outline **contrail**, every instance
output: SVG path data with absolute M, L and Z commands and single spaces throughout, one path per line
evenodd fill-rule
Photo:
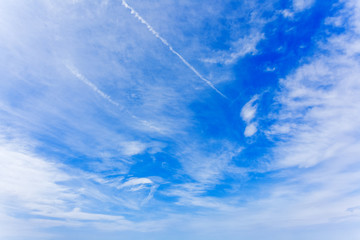
M 99 89 L 98 89 L 96 85 L 95 85 L 91 82 L 78 71 L 75 67 L 68 65 L 66 65 L 66 66 L 71 73 L 80 80 L 87 85 L 95 92 L 110 103 L 122 109 L 124 108 L 118 103 L 111 99 L 111 97 L 103 92 Z
M 87 85 L 95 92 L 110 103 L 129 114 L 129 116 L 138 121 L 143 125 L 158 132 L 164 132 L 164 130 L 156 126 L 155 126 L 150 122 L 146 120 L 144 120 L 136 116 L 122 106 L 117 102 L 111 99 L 111 97 L 102 91 L 94 84 L 85 77 L 74 67 L 67 64 L 65 64 L 66 68 L 76 77 L 80 80 Z
M 130 6 L 129 6 L 125 0 L 122 0 L 122 5 L 126 8 L 130 10 L 132 15 L 133 15 L 142 23 L 147 26 L 148 30 L 165 45 L 169 48 L 170 51 L 174 54 L 191 70 L 202 80 L 219 94 L 223 97 L 227 99 L 227 97 L 214 86 L 210 81 L 205 78 L 188 62 L 176 51 L 173 48 L 164 38 L 160 36 L 158 32 L 156 32 L 150 24 L 145 20 Z

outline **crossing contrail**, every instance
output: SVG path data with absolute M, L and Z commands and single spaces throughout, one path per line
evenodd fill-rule
M 179 58 L 185 65 L 210 87 L 223 97 L 227 99 L 227 97 L 221 92 L 208 80 L 204 77 L 187 61 L 176 51 L 173 48 L 163 37 L 161 37 L 159 33 L 153 29 L 153 27 L 145 20 L 130 6 L 129 6 L 125 0 L 122 0 L 122 5 L 126 8 L 130 10 L 132 15 L 137 18 L 140 22 L 147 26 L 148 30 L 165 45 L 169 48 L 169 50 Z

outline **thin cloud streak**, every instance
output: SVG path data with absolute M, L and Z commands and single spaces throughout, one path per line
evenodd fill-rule
M 118 103 L 111 99 L 111 97 L 99 89 L 96 85 L 91 82 L 79 72 L 76 68 L 72 66 L 66 65 L 67 69 L 76 77 L 80 80 L 87 85 L 95 92 L 110 103 L 120 108 L 121 109 L 123 109 L 123 107 Z
M 138 14 L 132 7 L 128 5 L 126 1 L 122 0 L 122 5 L 126 8 L 130 10 L 132 15 L 136 18 L 142 23 L 147 26 L 148 30 L 165 45 L 169 48 L 170 51 L 174 54 L 192 71 L 203 81 L 220 95 L 225 98 L 228 99 L 225 95 L 214 86 L 210 81 L 205 78 L 187 61 L 176 51 L 173 48 L 164 38 L 160 36 L 158 32 L 155 31 L 151 25 Z

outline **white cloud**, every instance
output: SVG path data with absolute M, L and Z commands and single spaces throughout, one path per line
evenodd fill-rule
M 309 8 L 314 4 L 315 0 L 293 0 L 293 6 L 294 10 L 298 12 L 298 11 L 302 11 Z
M 6 235 L 11 236 L 13 235 L 18 236 L 18 230 L 23 222 L 22 218 L 17 218 L 16 215 L 30 215 L 29 219 L 34 218 L 47 216 L 46 212 L 54 213 L 58 211 L 66 212 L 73 202 L 79 200 L 80 194 L 76 189 L 72 189 L 58 182 L 72 181 L 73 177 L 61 170 L 57 164 L 49 162 L 37 157 L 25 150 L 20 150 L 18 144 L 14 143 L 7 143 L 1 140 L 0 153 L 0 202 L 1 206 L 0 221 L 8 221 L 11 226 Z M 30 235 L 36 234 L 38 227 L 31 224 L 27 223 L 27 230 Z M 50 217 L 55 217 L 51 213 Z
M 292 9 L 285 9 L 279 12 L 286 18 L 293 19 L 295 14 L 299 13 L 305 10 L 309 9 L 314 5 L 315 1 L 316 0 L 293 0 L 292 3 Z
M 126 156 L 131 156 L 139 154 L 143 152 L 147 149 L 147 145 L 146 144 L 139 141 L 125 141 L 120 143 L 119 144 L 121 149 L 121 153 L 125 155 Z
M 289 10 L 290 9 L 286 9 L 282 11 L 281 10 L 281 14 L 286 18 L 293 18 L 294 14 L 295 13 Z
M 59 169 L 55 164 L 47 162 L 41 159 L 22 152 L 7 147 L 1 146 L 0 151 L 1 164 L 0 171 L 0 187 L 2 194 L 2 200 L 10 204 L 19 202 L 30 209 L 39 207 L 50 208 L 56 205 L 62 206 L 67 201 L 71 199 L 77 199 L 78 193 L 70 191 L 67 187 L 57 184 L 57 182 L 66 181 L 72 179 L 69 175 Z
M 254 95 L 251 99 L 251 100 L 246 103 L 243 107 L 240 113 L 241 118 L 246 122 L 248 123 L 252 121 L 256 114 L 257 108 L 257 104 L 255 103 L 254 102 L 258 100 L 259 96 L 258 95 Z
M 264 70 L 267 72 L 273 72 L 277 69 L 274 67 L 268 67 Z
M 260 40 L 261 41 L 264 37 L 265 36 L 261 33 L 257 33 L 241 39 L 240 39 L 233 44 L 233 47 L 232 52 L 229 57 L 225 60 L 222 61 L 226 64 L 229 64 L 234 63 L 237 59 L 246 55 L 247 54 L 256 54 L 257 50 L 256 47 Z
M 357 58 L 360 51 L 358 47 L 360 40 L 359 35 L 360 31 L 357 27 L 360 14 L 359 11 L 360 7 L 358 1 L 350 1 L 345 3 L 346 9 L 337 17 L 342 21 L 351 15 L 348 21 L 349 27 L 345 33 L 330 37 L 325 43 L 319 42 L 320 49 L 325 49 L 330 54 L 324 55 L 318 54 L 308 63 L 301 66 L 291 74 L 281 81 L 282 89 L 277 98 L 282 107 L 277 117 L 277 123 L 270 128 L 269 136 L 276 136 L 284 140 L 275 150 L 278 167 L 289 167 L 293 166 L 306 167 L 313 167 L 320 163 L 331 161 L 340 161 L 350 166 L 354 160 L 349 154 L 359 155 L 355 149 L 360 149 L 359 131 L 360 127 L 359 121 L 360 115 L 359 107 L 360 103 L 360 86 L 358 80 L 360 76 L 360 65 Z M 332 21 L 326 21 L 329 25 Z M 344 159 L 345 154 L 348 158 Z
M 6 238 L 15 237 L 26 237 L 30 239 L 43 236 L 49 228 L 58 226 L 65 227 L 89 227 L 97 229 L 105 229 L 113 231 L 133 230 L 140 231 L 150 231 L 161 228 L 160 223 L 156 221 L 149 222 L 145 221 L 137 222 L 127 220 L 118 212 L 109 212 L 105 209 L 111 205 L 132 210 L 138 210 L 151 200 L 158 186 L 150 178 L 133 178 L 123 184 L 124 189 L 120 191 L 118 178 L 104 178 L 100 175 L 92 174 L 64 166 L 32 153 L 33 145 L 40 144 L 26 139 L 19 139 L 20 135 L 12 134 L 9 128 L 5 134 L 1 126 L 0 143 L 0 222 L 5 227 L 7 231 L 0 231 L 0 237 Z M 19 234 L 19 228 L 24 230 Z
M 252 124 L 247 125 L 244 132 L 245 137 L 249 137 L 254 135 L 257 131 L 257 127 L 255 123 L 250 123 Z
M 111 184 L 114 186 L 122 193 L 122 199 L 126 202 L 126 206 L 131 209 L 138 210 L 152 199 L 154 194 L 160 184 L 155 183 L 162 180 L 155 176 L 156 182 L 148 178 L 139 178 L 133 177 L 119 185 Z
M 221 200 L 214 197 L 209 197 L 203 196 L 207 191 L 214 188 L 217 184 L 221 184 L 223 179 L 229 174 L 236 176 L 236 178 L 243 178 L 246 174 L 246 169 L 234 165 L 233 160 L 243 149 L 235 146 L 226 141 L 210 141 L 209 143 L 201 145 L 193 145 L 181 150 L 178 157 L 184 170 L 178 172 L 184 175 L 184 173 L 192 179 L 180 184 L 174 184 L 165 191 L 160 191 L 162 195 L 175 196 L 179 198 L 176 202 L 178 205 L 193 206 L 222 210 L 227 210 L 233 207 Z M 210 153 L 202 148 L 210 148 L 217 150 Z
M 259 99 L 259 95 L 254 95 L 251 99 L 251 100 L 246 103 L 243 107 L 240 113 L 241 118 L 245 121 L 246 125 L 244 132 L 245 137 L 249 137 L 254 135 L 257 131 L 257 123 L 253 121 L 256 115 L 257 109 L 257 103 L 254 103 Z
M 123 199 L 106 190 L 110 187 L 114 190 L 119 189 L 115 184 L 115 180 L 107 180 L 94 174 L 90 174 L 49 161 L 32 153 L 24 140 L 24 144 L 15 139 L 9 141 L 7 137 L 0 135 L 0 223 L 5 227 L 7 231 L 0 231 L 0 236 L 5 238 L 26 236 L 31 238 L 42 236 L 48 228 L 57 226 L 80 227 L 94 227 L 98 229 L 119 230 L 130 230 L 151 231 L 151 229 L 158 228 L 156 221 L 150 222 L 136 222 L 130 221 L 118 213 L 104 211 L 100 205 L 109 205 L 123 206 L 129 209 L 138 209 L 151 199 L 157 187 L 150 178 L 133 178 L 122 184 L 122 187 L 131 187 L 127 193 L 141 190 L 132 188 L 146 185 L 150 186 L 148 193 L 137 195 L 126 194 Z M 25 229 L 20 234 L 19 229 Z
M 284 107 L 279 116 L 280 122 L 272 127 L 273 134 L 277 133 L 282 134 L 288 132 L 287 137 L 291 136 L 290 140 L 283 144 L 283 147 L 278 149 L 278 157 L 282 158 L 281 165 L 287 166 L 296 165 L 308 167 L 315 165 L 320 162 L 334 157 L 338 157 L 338 153 L 351 146 L 359 144 L 358 139 L 357 130 L 360 126 L 356 119 L 360 117 L 358 109 L 360 102 L 358 88 L 358 80 L 360 66 L 357 61 L 352 59 L 353 54 L 358 54 L 352 47 L 353 53 L 347 56 L 334 54 L 330 57 L 319 57 L 312 62 L 299 68 L 294 74 L 289 76 L 283 81 L 284 89 L 283 94 L 280 98 L 280 102 Z M 342 42 L 342 46 L 349 47 L 352 43 L 346 42 Z M 292 126 L 288 129 L 286 126 Z
M 149 184 L 153 184 L 153 181 L 151 179 L 147 178 L 131 178 L 131 179 L 127 181 L 120 186 L 120 188 L 131 186 L 138 185 Z
M 188 146 L 181 150 L 181 153 L 177 154 L 182 164 L 186 174 L 187 174 L 198 183 L 203 184 L 203 186 L 216 184 L 224 177 L 227 172 L 232 171 L 231 166 L 232 158 L 236 156 L 240 153 L 242 149 L 224 140 L 225 141 L 211 141 L 205 144 L 195 144 L 194 142 L 192 146 Z M 208 152 L 206 148 L 211 148 L 214 150 L 212 152 Z
M 231 47 L 228 51 L 224 52 L 218 52 L 216 57 L 208 58 L 203 60 L 204 62 L 213 63 L 231 64 L 235 62 L 240 58 L 243 57 L 248 54 L 256 54 L 257 52 L 256 46 L 263 38 L 264 40 L 264 36 L 261 32 L 256 32 L 254 33 L 239 39 L 231 44 Z
M 212 188 L 212 184 L 207 185 L 203 183 L 185 183 L 183 184 L 175 185 L 171 188 L 161 192 L 163 195 L 170 196 L 175 196 L 179 198 L 176 203 L 178 205 L 206 208 L 214 210 L 226 211 L 231 211 L 237 208 L 232 206 L 224 199 L 219 199 L 215 197 L 205 196 L 204 195 L 208 188 Z

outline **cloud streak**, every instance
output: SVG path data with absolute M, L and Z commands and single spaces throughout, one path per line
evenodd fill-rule
M 126 1 L 122 0 L 122 4 L 125 8 L 129 9 L 132 15 L 136 18 L 142 23 L 147 26 L 148 30 L 166 46 L 167 46 L 170 51 L 174 54 L 197 76 L 203 81 L 220 95 L 225 98 L 227 99 L 227 97 L 219 90 L 208 80 L 204 77 L 186 60 L 185 60 L 183 56 L 173 49 L 173 47 L 162 37 L 160 35 L 157 31 L 155 31 L 153 27 L 145 20 L 139 15 L 139 13 L 134 10 Z
M 124 109 L 119 103 L 115 101 L 108 95 L 102 91 L 94 84 L 81 74 L 75 67 L 68 65 L 66 65 L 67 68 L 74 76 L 87 85 L 95 92 L 99 95 L 104 99 L 113 105 L 120 108 L 122 110 Z

